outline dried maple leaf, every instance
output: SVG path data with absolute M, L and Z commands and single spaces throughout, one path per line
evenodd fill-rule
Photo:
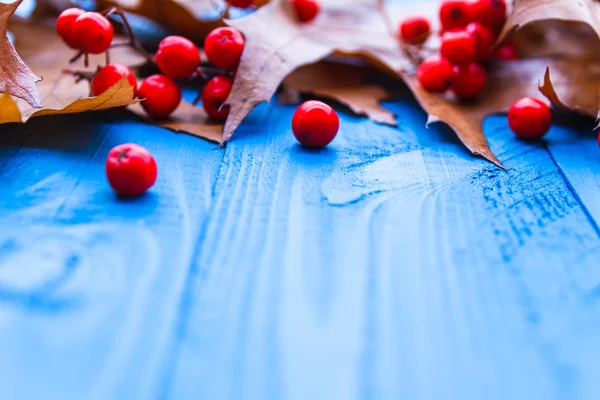
M 3 94 L 0 98 L 0 106 L 3 110 L 0 114 L 0 123 L 17 122 L 25 122 L 30 118 L 45 116 L 49 115 L 70 114 L 103 110 L 118 107 L 126 106 L 139 102 L 134 97 L 134 89 L 125 78 L 118 83 L 97 97 L 91 97 L 81 98 L 74 101 L 59 108 L 47 108 L 24 114 L 22 114 L 16 104 L 8 94 Z
M 356 114 L 364 115 L 377 122 L 394 126 L 398 124 L 394 114 L 380 105 L 381 101 L 389 98 L 391 94 L 382 87 L 376 84 L 368 84 L 363 82 L 370 73 L 372 75 L 373 71 L 362 66 L 324 61 L 302 67 L 295 71 L 284 80 L 284 85 L 288 88 L 293 89 L 323 97 L 333 99 L 347 106 Z
M 41 100 L 35 83 L 40 80 L 22 60 L 16 52 L 7 35 L 7 29 L 8 21 L 23 0 L 19 0 L 11 4 L 0 3 L 0 61 L 1 65 L 0 70 L 0 92 L 9 94 L 24 100 L 33 107 L 41 107 Z
M 287 1 L 275 0 L 245 18 L 225 22 L 239 30 L 245 35 L 246 44 L 236 76 L 230 97 L 227 103 L 232 107 L 225 125 L 222 142 L 229 140 L 236 129 L 257 104 L 270 101 L 277 88 L 286 76 L 299 67 L 318 61 L 333 53 L 362 56 L 393 71 L 401 71 L 410 61 L 399 49 L 398 43 L 388 33 L 383 16 L 379 11 L 375 0 L 354 0 L 322 2 L 322 9 L 318 17 L 313 23 L 300 24 L 288 6 Z

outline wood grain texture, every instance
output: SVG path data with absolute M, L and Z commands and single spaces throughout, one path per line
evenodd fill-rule
M 596 399 L 600 394 L 598 363 L 600 328 L 600 240 L 597 227 L 598 149 L 582 125 L 572 129 L 555 126 L 544 143 L 527 144 L 514 139 L 503 116 L 489 118 L 484 127 L 491 144 L 510 169 L 505 172 L 482 160 L 472 158 L 450 131 L 438 126 L 424 129 L 425 116 L 410 96 L 404 92 L 385 105 L 399 116 L 398 130 L 341 113 L 341 134 L 327 150 L 309 151 L 297 145 L 289 128 L 293 107 L 262 108 L 249 117 L 227 149 L 135 121 L 107 121 L 106 114 L 38 119 L 23 126 L 5 125 L 0 140 L 0 328 L 0 398 L 13 399 L 466 399 Z M 115 199 L 104 180 L 103 161 L 111 146 L 132 141 L 151 149 L 159 164 L 159 183 L 145 198 L 126 202 Z
M 3 228 L 0 237 L 0 398 L 8 399 L 153 399 L 164 371 L 164 362 L 172 351 L 172 327 L 177 321 L 177 312 L 194 249 L 211 208 L 212 188 L 224 152 L 213 144 L 132 121 L 111 123 L 88 116 L 44 118 L 21 127 L 3 128 L 0 151 L 0 223 Z M 156 157 L 160 172 L 156 187 L 147 195 L 135 201 L 118 200 L 105 182 L 104 163 L 110 147 L 125 142 L 136 142 L 148 148 Z
M 180 348 L 163 396 L 170 398 L 191 398 L 197 393 L 206 398 L 289 399 L 449 399 L 593 399 L 600 394 L 596 364 L 600 331 L 598 294 L 600 242 L 595 221 L 563 175 L 543 143 L 528 144 L 515 140 L 502 116 L 488 119 L 485 128 L 493 145 L 510 170 L 506 172 L 471 157 L 447 129 L 423 129 L 425 117 L 409 98 L 400 98 L 388 106 L 399 115 L 399 131 L 343 115 L 341 135 L 329 149 L 313 153 L 297 146 L 289 129 L 292 108 L 276 108 L 264 123 L 249 128 L 228 146 L 217 181 L 213 214 L 195 261 L 183 312 Z M 550 142 L 561 134 L 553 130 Z

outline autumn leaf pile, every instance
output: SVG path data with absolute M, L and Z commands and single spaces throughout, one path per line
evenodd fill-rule
M 466 103 L 424 91 L 416 81 L 415 72 L 421 53 L 435 50 L 435 37 L 422 48 L 406 48 L 390 30 L 390 25 L 409 15 L 426 14 L 434 21 L 438 0 L 387 2 L 376 0 L 321 0 L 322 9 L 317 19 L 305 25 L 298 21 L 286 0 L 271 0 L 246 16 L 234 19 L 218 0 L 205 1 L 169 0 L 158 10 L 155 0 L 121 1 L 100 1 L 103 6 L 116 5 L 152 20 L 199 43 L 212 28 L 226 24 L 243 32 L 246 43 L 229 98 L 230 113 L 224 125 L 211 122 L 201 108 L 183 102 L 170 120 L 157 122 L 166 128 L 189 133 L 222 143 L 229 141 L 241 123 L 259 103 L 269 102 L 280 89 L 280 101 L 293 102 L 299 92 L 336 100 L 346 105 L 355 113 L 367 116 L 377 122 L 392 125 L 396 124 L 395 116 L 378 103 L 391 95 L 377 84 L 365 84 L 362 78 L 375 73 L 390 75 L 405 83 L 429 117 L 428 123 L 441 122 L 448 124 L 471 152 L 501 166 L 501 162 L 489 147 L 482 128 L 483 119 L 490 114 L 506 112 L 513 102 L 523 96 L 545 97 L 553 105 L 597 118 L 600 106 L 600 2 L 596 0 L 515 0 L 499 40 L 509 37 L 519 46 L 521 59 L 509 62 L 495 62 L 488 68 L 488 88 L 477 101 Z M 0 25 L 4 32 L 0 46 L 0 93 L 0 122 L 25 122 L 28 118 L 57 113 L 72 113 L 124 106 L 141 115 L 131 87 L 122 82 L 97 98 L 88 98 L 86 82 L 75 83 L 70 75 L 66 78 L 61 72 L 72 54 L 60 47 L 60 41 L 53 32 L 39 23 L 19 21 L 8 22 L 22 0 L 9 4 L 0 4 Z M 145 60 L 125 49 L 112 57 L 129 66 L 141 66 Z M 22 60 L 6 37 L 7 28 L 15 34 L 15 43 Z

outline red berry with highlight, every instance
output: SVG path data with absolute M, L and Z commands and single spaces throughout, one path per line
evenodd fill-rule
M 157 177 L 157 167 L 156 162 L 152 155 L 144 148 L 135 144 L 123 144 L 113 148 L 109 153 L 106 161 L 105 170 L 108 181 L 113 190 L 122 196 L 131 197 L 140 196 L 153 186 Z
M 229 96 L 232 87 L 232 83 L 231 79 L 227 77 L 218 76 L 211 79 L 205 86 L 202 93 L 202 103 L 204 109 L 211 119 L 218 121 L 222 121 L 226 120 L 229 113 L 230 106 L 222 107 Z
M 307 23 L 311 21 L 316 18 L 320 10 L 320 5 L 319 0 L 290 0 L 290 3 L 293 9 L 295 10 L 298 20 L 303 23 Z
M 70 8 L 65 10 L 61 13 L 57 19 L 56 26 L 56 30 L 59 35 L 68 46 L 74 49 L 79 49 L 80 45 L 76 39 L 73 33 L 73 25 L 75 21 L 79 16 L 85 12 L 83 9 L 77 8 Z
M 312 100 L 304 103 L 298 107 L 293 116 L 292 123 L 292 129 L 296 138 L 302 145 L 313 148 L 322 148 L 328 145 L 335 137 L 339 129 L 339 118 L 336 112 L 329 106 L 323 102 Z
M 478 22 L 487 27 L 498 32 L 502 27 L 506 20 L 506 14 L 507 8 L 505 0 L 476 0 L 470 4 L 470 12 L 472 17 L 475 22 Z
M 469 24 L 465 30 L 470 33 L 475 37 L 476 45 L 476 61 L 480 62 L 484 62 L 488 60 L 490 56 L 491 49 L 496 41 L 496 34 L 488 28 L 476 22 L 474 22 Z
M 240 8 L 244 9 L 250 7 L 255 2 L 252 0 L 226 0 L 228 4 L 234 7 Z
M 239 63 L 245 45 L 245 41 L 243 36 L 237 29 L 229 27 L 220 27 L 211 31 L 205 40 L 204 49 L 206 56 L 211 63 L 217 67 L 227 70 L 235 70 Z
M 86 53 L 93 54 L 99 54 L 104 52 L 109 48 L 113 38 L 113 27 L 109 20 L 98 12 L 85 12 L 77 18 L 73 24 L 73 30 L 74 40 L 78 43 L 81 50 Z
M 400 27 L 399 35 L 401 40 L 407 43 L 417 45 L 422 44 L 426 41 L 430 34 L 431 30 L 430 24 L 427 18 L 423 17 L 412 17 L 408 18 L 401 22 Z
M 98 96 L 116 84 L 124 78 L 128 80 L 129 84 L 134 87 L 134 94 L 137 90 L 137 82 L 135 76 L 129 68 L 120 64 L 109 64 L 98 71 L 91 82 L 91 91 L 93 96 Z
M 519 138 L 527 140 L 534 140 L 542 138 L 550 129 L 552 122 L 552 116 L 550 108 L 541 100 L 531 97 L 525 97 L 516 101 L 511 107 L 508 114 L 508 121 L 510 127 Z
M 467 0 L 444 0 L 440 7 L 439 13 L 442 31 L 447 31 L 466 27 L 472 20 L 470 4 Z
M 512 43 L 506 43 L 501 45 L 494 51 L 493 56 L 493 60 L 506 61 L 513 61 L 519 59 L 519 55 L 516 46 Z
M 454 66 L 452 82 L 452 90 L 456 96 L 458 98 L 462 100 L 470 100 L 479 96 L 484 91 L 487 80 L 487 74 L 484 68 L 480 64 L 475 63 L 459 66 Z
M 152 117 L 157 118 L 161 118 L 168 117 L 179 106 L 182 97 L 180 89 L 176 82 L 166 76 L 157 74 L 150 76 L 143 81 L 138 90 L 138 98 L 143 99 L 141 103 L 146 112 Z
M 475 36 L 471 33 L 465 30 L 455 30 L 446 32 L 442 37 L 441 47 L 440 49 L 441 55 L 454 64 L 459 65 L 468 64 L 476 60 L 477 54 L 477 45 Z
M 452 85 L 453 65 L 446 59 L 438 55 L 434 55 L 424 60 L 420 65 L 417 71 L 417 78 L 422 87 L 429 92 L 436 93 L 443 93 Z
M 189 39 L 179 36 L 168 36 L 161 41 L 158 47 L 155 57 L 156 63 L 163 74 L 173 79 L 185 79 L 191 77 L 200 64 L 200 53 L 197 47 Z

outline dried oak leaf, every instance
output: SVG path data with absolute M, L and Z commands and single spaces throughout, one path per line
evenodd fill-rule
M 321 60 L 333 53 L 362 56 L 387 69 L 398 72 L 410 62 L 399 49 L 398 43 L 388 32 L 382 15 L 377 7 L 377 0 L 323 1 L 321 12 L 314 22 L 300 25 L 286 1 L 274 0 L 249 16 L 236 20 L 225 21 L 227 24 L 238 29 L 245 35 L 246 44 L 236 76 L 230 97 L 227 102 L 232 108 L 225 125 L 222 142 L 229 140 L 236 129 L 250 112 L 260 103 L 269 101 L 284 78 L 299 67 Z
M 45 108 L 40 110 L 22 113 L 13 100 L 8 94 L 3 94 L 0 98 L 0 106 L 3 110 L 0 113 L 0 123 L 17 122 L 25 122 L 30 118 L 45 116 L 49 115 L 70 114 L 103 110 L 111 108 L 126 106 L 139 102 L 134 97 L 134 89 L 125 78 L 118 83 L 99 96 L 80 98 L 59 108 Z
M 301 67 L 286 77 L 283 83 L 288 88 L 335 100 L 349 107 L 355 114 L 364 115 L 377 122 L 394 126 L 398 125 L 394 114 L 380 105 L 381 101 L 388 99 L 391 95 L 387 90 L 376 84 L 364 83 L 365 79 L 375 71 L 363 66 L 322 61 L 317 63 Z M 280 102 L 280 104 L 294 104 L 295 102 Z
M 23 0 L 19 0 L 11 4 L 0 3 L 0 64 L 0 92 L 20 98 L 24 100 L 33 107 L 41 107 L 41 100 L 35 83 L 40 80 L 23 61 L 16 52 L 7 35 L 7 29 L 8 21 Z

